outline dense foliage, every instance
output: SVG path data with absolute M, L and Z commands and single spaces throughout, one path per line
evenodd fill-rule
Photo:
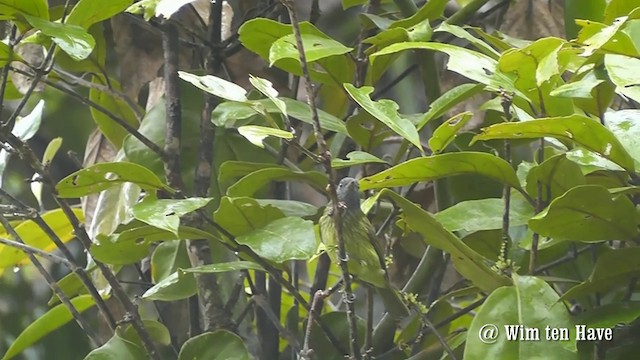
M 0 350 L 8 360 L 56 334 L 74 334 L 90 344 L 73 356 L 47 342 L 47 353 L 31 352 L 31 358 L 206 359 L 529 359 L 629 359 L 639 350 L 640 294 L 636 285 L 640 271 L 639 224 L 640 164 L 640 0 L 564 1 L 567 36 L 524 40 L 470 22 L 497 9 L 508 15 L 511 1 L 459 0 L 454 8 L 449 0 L 342 1 L 342 16 L 357 18 L 359 27 L 350 46 L 320 28 L 319 1 L 312 1 L 308 22 L 292 0 L 221 2 L 185 0 L 81 0 L 51 7 L 45 0 L 0 0 L 0 18 L 6 21 L 6 40 L 0 43 L 1 84 L 0 89 L 0 180 L 0 290 L 27 272 L 31 286 L 46 284 L 53 293 L 45 308 L 13 338 L 2 335 Z M 408 310 L 400 315 L 368 284 L 350 276 L 345 234 L 354 234 L 335 185 L 347 175 L 357 177 L 365 198 L 360 207 L 370 220 L 383 254 L 371 272 L 386 266 L 389 278 Z M 55 121 L 44 109 L 71 100 L 81 113 L 78 128 Z M 330 262 L 317 225 L 322 213 L 331 218 L 338 254 Z M 504 333 L 509 325 L 522 325 L 529 336 L 540 330 L 540 341 L 509 341 Z M 32 196 L 23 194 L 9 176 L 24 170 L 10 167 L 8 159 L 26 169 Z M 46 126 L 68 128 L 65 136 L 47 139 L 46 146 L 34 147 L 36 136 Z M 66 144 L 80 142 L 85 161 L 58 152 Z M 10 307 L 19 307 L 28 293 L 9 293 Z M 546 339 L 545 327 L 567 331 L 565 338 Z M 423 108 L 419 114 L 402 111 L 408 98 Z M 445 92 L 441 76 L 460 75 Z M 405 81 L 411 84 L 410 93 L 393 90 Z M 97 130 L 88 137 L 85 123 L 95 123 Z M 486 338 L 488 326 L 497 329 L 499 336 Z M 446 62 L 445 75 L 437 64 Z

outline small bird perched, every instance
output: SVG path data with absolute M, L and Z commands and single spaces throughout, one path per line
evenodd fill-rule
M 350 177 L 345 177 L 339 183 L 336 190 L 342 221 L 342 236 L 344 240 L 347 257 L 349 273 L 354 275 L 356 279 L 367 283 L 376 287 L 384 303 L 387 310 L 395 319 L 408 315 L 409 311 L 397 291 L 392 288 L 384 268 L 384 259 L 375 235 L 375 229 L 360 207 L 359 185 L 357 180 Z M 333 207 L 330 202 L 326 207 L 324 213 L 319 222 L 321 238 L 325 245 L 326 251 L 333 262 L 339 265 L 340 261 L 335 223 L 333 213 Z

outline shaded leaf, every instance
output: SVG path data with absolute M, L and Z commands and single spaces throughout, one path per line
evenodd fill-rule
M 429 144 L 431 151 L 435 154 L 442 152 L 455 138 L 457 134 L 472 118 L 473 114 L 470 112 L 463 112 L 452 117 L 441 124 L 434 132 L 429 140 Z
M 257 190 L 274 181 L 294 180 L 301 181 L 313 186 L 319 190 L 323 190 L 328 182 L 326 174 L 317 171 L 301 172 L 297 172 L 287 168 L 271 167 L 255 171 L 245 176 L 227 189 L 227 195 L 232 197 L 249 196 L 253 195 Z
M 279 263 L 289 260 L 308 260 L 315 253 L 316 249 L 315 232 L 313 222 L 296 217 L 286 217 L 272 221 L 266 225 L 249 233 L 237 237 L 236 241 L 241 244 L 249 247 L 261 257 L 274 262 Z
M 28 22 L 35 28 L 41 31 L 45 35 L 49 37 L 66 53 L 75 60 L 79 61 L 87 58 L 91 53 L 95 45 L 95 40 L 86 30 L 79 26 L 66 24 L 56 23 L 33 16 L 24 15 Z
M 234 261 L 236 262 L 221 263 L 205 265 L 183 269 L 179 269 L 180 272 L 187 273 L 215 273 L 232 271 L 241 270 L 257 270 L 264 271 L 261 265 L 248 261 Z
M 255 199 L 248 197 L 243 197 L 231 198 L 226 196 L 222 198 L 219 208 L 214 212 L 214 220 L 234 236 L 239 236 L 260 228 L 272 221 L 284 217 L 283 212 L 270 204 L 262 205 Z
M 612 197 L 607 189 L 599 185 L 585 185 L 574 187 L 561 196 L 552 201 L 547 208 L 529 220 L 529 227 L 534 231 L 557 240 L 570 240 L 587 242 L 609 240 L 630 240 L 638 237 L 638 223 L 633 203 L 625 196 Z
M 514 273 L 513 278 L 514 286 L 502 287 L 490 294 L 474 318 L 469 329 L 464 352 L 466 360 L 485 359 L 527 359 L 531 358 L 562 359 L 578 359 L 576 345 L 575 326 L 563 302 L 559 301 L 559 297 L 552 287 L 542 280 L 532 276 L 519 276 Z M 505 334 L 506 327 L 515 328 L 516 335 L 518 325 L 531 329 L 535 328 L 538 333 L 539 341 L 510 341 Z M 545 341 L 545 327 L 567 329 L 568 340 Z M 479 334 L 488 327 L 494 325 L 498 335 L 495 341 L 483 342 Z
M 338 169 L 351 166 L 364 164 L 369 163 L 379 163 L 388 164 L 387 162 L 373 155 L 366 152 L 360 151 L 352 151 L 346 155 L 347 160 L 341 159 L 332 159 L 332 168 Z
M 68 308 L 63 304 L 59 304 L 45 313 L 33 322 L 27 326 L 13 342 L 5 354 L 2 359 L 7 360 L 12 358 L 47 335 L 74 319 Z M 88 295 L 82 295 L 72 299 L 71 302 L 79 313 L 83 312 L 94 305 L 95 303 L 92 297 Z
M 418 182 L 435 180 L 441 178 L 465 174 L 474 174 L 483 175 L 508 185 L 517 189 L 521 189 L 516 173 L 506 161 L 496 156 L 487 153 L 475 152 L 464 152 L 462 153 L 448 153 L 413 159 L 371 176 L 362 179 L 360 183 L 363 190 L 397 186 L 403 186 Z
M 186 199 L 177 200 L 173 199 L 154 199 L 148 197 L 132 207 L 132 213 L 135 218 L 148 224 L 155 227 L 166 230 L 178 235 L 178 229 L 181 217 L 205 206 L 213 199 L 209 198 L 202 198 L 194 197 Z
M 614 135 L 597 121 L 581 115 L 573 115 L 565 117 L 554 117 L 521 122 L 501 123 L 482 129 L 482 133 L 475 136 L 472 143 L 480 140 L 503 139 L 524 139 L 548 137 L 553 137 L 559 139 L 573 141 L 586 148 L 612 161 L 629 171 L 634 171 L 633 159 Z
M 79 197 L 99 192 L 113 186 L 127 182 L 131 182 L 147 190 L 162 190 L 173 192 L 173 190 L 163 183 L 153 172 L 142 166 L 133 163 L 125 162 L 113 162 L 109 163 L 100 163 L 78 171 L 62 179 L 56 186 L 56 190 L 61 198 L 70 198 Z
M 249 353 L 246 346 L 241 338 L 237 335 L 231 332 L 224 330 L 217 330 L 213 332 L 207 332 L 193 337 L 187 340 L 183 345 L 178 356 L 178 360 L 226 360 L 230 359 L 239 360 L 251 360 L 252 358 Z

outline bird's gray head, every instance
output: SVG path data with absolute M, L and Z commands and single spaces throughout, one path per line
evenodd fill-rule
M 344 203 L 347 209 L 360 209 L 360 202 L 359 185 L 357 180 L 353 178 L 349 177 L 344 177 L 339 183 L 336 190 L 337 197 L 339 202 Z

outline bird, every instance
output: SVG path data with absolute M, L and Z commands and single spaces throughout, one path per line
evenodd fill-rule
M 375 228 L 361 209 L 360 204 L 359 184 L 355 178 L 345 177 L 338 183 L 336 191 L 342 222 L 342 235 L 344 242 L 349 273 L 358 281 L 363 282 L 375 288 L 381 297 L 387 311 L 395 318 L 401 318 L 408 315 L 409 311 L 399 292 L 394 289 L 390 283 L 385 268 L 384 258 L 375 234 Z M 340 265 L 340 259 L 333 207 L 331 201 L 326 207 L 324 212 L 319 221 L 321 239 L 330 258 L 335 264 Z

